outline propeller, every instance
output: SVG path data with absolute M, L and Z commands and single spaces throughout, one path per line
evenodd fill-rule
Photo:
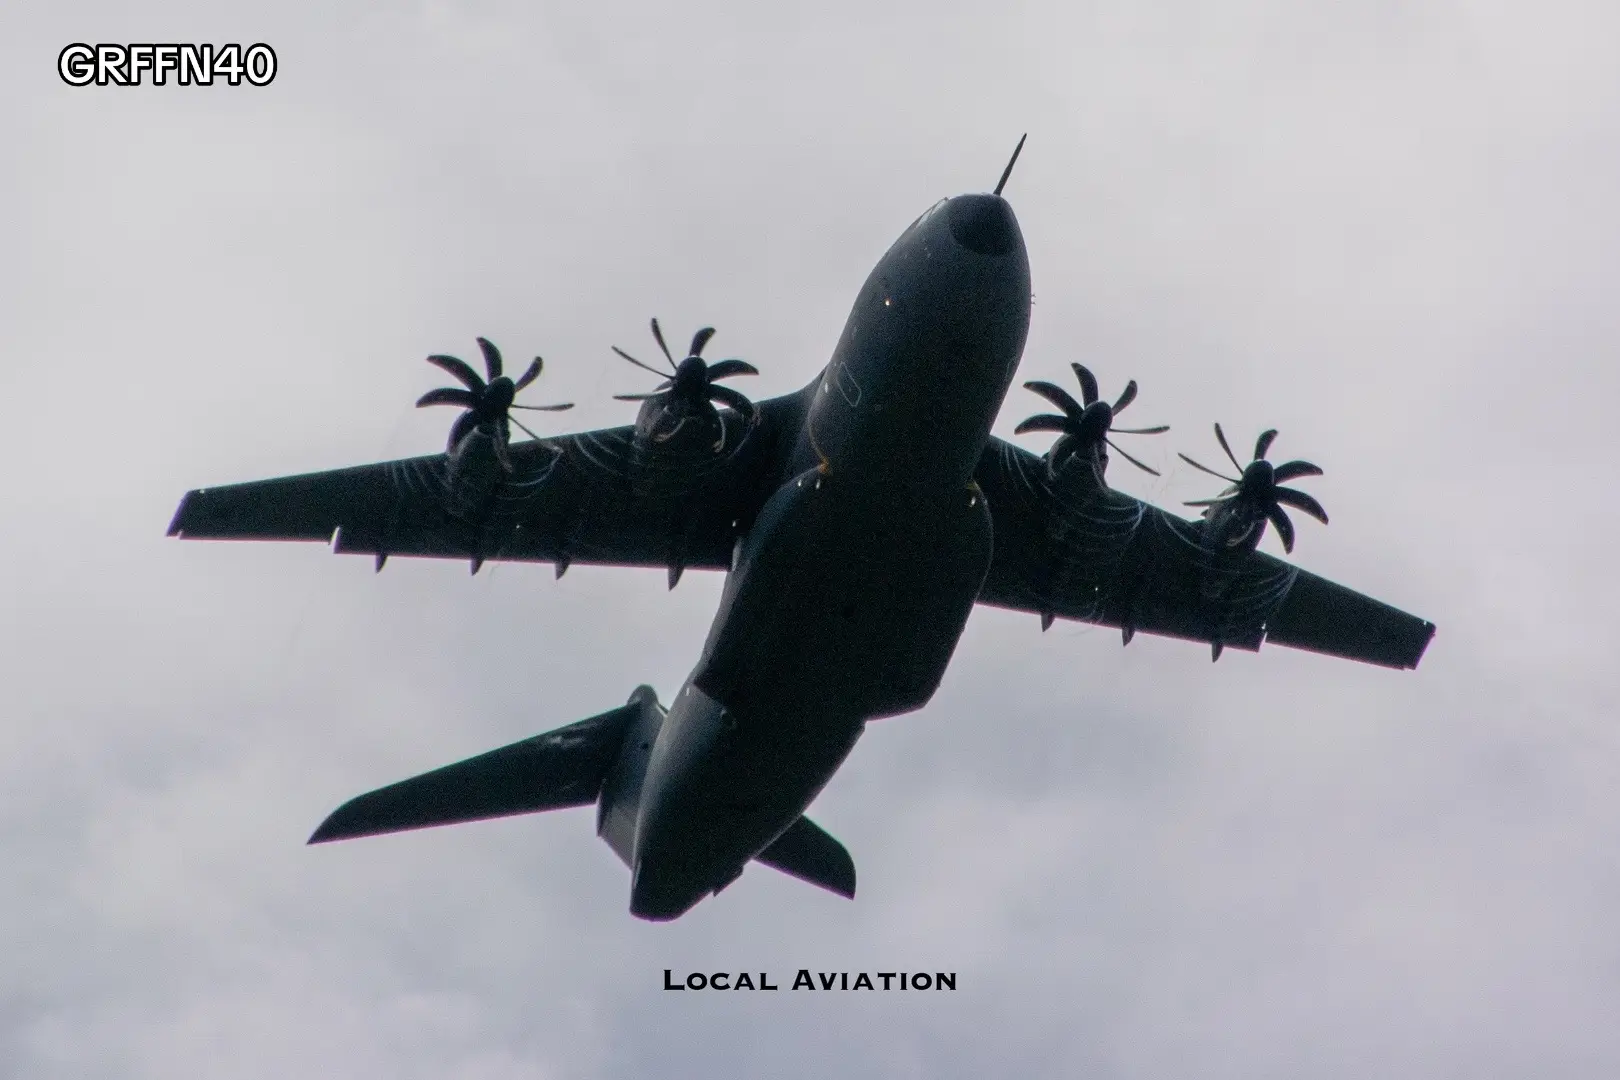
M 1053 383 L 1042 381 L 1025 382 L 1025 388 L 1036 393 L 1061 410 L 1062 414 L 1042 414 L 1025 419 L 1015 430 L 1015 434 L 1037 431 L 1059 432 L 1061 436 L 1048 452 L 1048 459 L 1054 470 L 1066 462 L 1070 456 L 1083 453 L 1096 463 L 1105 443 L 1137 467 L 1155 476 L 1160 475 L 1157 471 L 1123 451 L 1108 437 L 1112 434 L 1158 434 L 1170 430 L 1166 425 L 1140 429 L 1121 429 L 1113 427 L 1114 417 L 1134 401 L 1138 393 L 1135 380 L 1130 381 L 1113 405 L 1099 399 L 1098 383 L 1090 370 L 1078 363 L 1072 363 L 1072 368 L 1081 386 L 1083 403 L 1076 402 L 1070 394 Z
M 1235 479 L 1203 465 L 1184 454 L 1178 455 L 1190 465 L 1231 485 L 1214 498 L 1191 501 L 1184 505 L 1205 508 L 1205 518 L 1214 521 L 1217 517 L 1232 515 L 1248 526 L 1228 542 L 1231 547 L 1248 538 L 1253 530 L 1253 540 L 1257 544 L 1267 520 L 1275 527 L 1286 552 L 1291 553 L 1295 536 L 1292 522 L 1282 507 L 1293 507 L 1326 524 L 1329 518 L 1320 503 L 1307 493 L 1280 485 L 1290 480 L 1323 474 L 1323 470 L 1311 462 L 1296 459 L 1276 466 L 1266 460 L 1266 455 L 1278 432 L 1274 429 L 1265 430 L 1257 439 L 1252 461 L 1245 467 L 1235 457 L 1220 425 L 1216 422 L 1214 429 L 1219 444 L 1241 476 Z
M 512 470 L 506 449 L 510 439 L 510 424 L 515 424 L 536 441 L 541 437 L 510 415 L 511 408 L 537 411 L 560 411 L 573 408 L 573 403 L 537 406 L 514 404 L 514 397 L 538 378 L 543 369 L 543 359 L 537 355 L 527 369 L 516 381 L 503 374 L 502 356 L 498 348 L 486 338 L 478 337 L 477 343 L 483 355 L 488 382 L 462 359 L 445 355 L 430 355 L 425 360 L 446 371 L 466 388 L 443 387 L 427 392 L 415 403 L 418 408 L 439 405 L 453 405 L 467 410 L 457 418 L 450 431 L 447 452 L 453 452 L 463 439 L 474 430 L 481 430 L 492 438 L 497 455 L 506 471 Z
M 717 385 L 719 380 L 741 375 L 759 375 L 754 366 L 740 359 L 726 359 L 711 364 L 702 358 L 702 351 L 715 332 L 713 327 L 704 327 L 694 335 L 686 357 L 677 364 L 669 350 L 657 319 L 652 317 L 650 324 L 652 333 L 670 368 L 668 373 L 641 361 L 617 346 L 611 346 L 614 352 L 628 362 L 661 378 L 661 382 L 649 393 L 613 395 L 617 401 L 664 400 L 665 415 L 675 417 L 675 424 L 667 430 L 651 434 L 654 442 L 668 442 L 691 421 L 716 416 L 715 403 L 730 407 L 754 422 L 758 419 L 758 408 L 744 395 L 728 387 Z

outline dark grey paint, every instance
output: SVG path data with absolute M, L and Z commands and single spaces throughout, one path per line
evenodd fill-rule
M 466 557 L 475 573 L 487 558 L 580 561 L 667 567 L 672 588 L 685 568 L 730 569 L 719 609 L 692 673 L 666 711 L 645 687 L 624 707 L 569 729 L 568 754 L 518 774 L 547 735 L 351 800 L 316 831 L 318 841 L 597 801 L 599 834 L 632 869 L 631 912 L 646 919 L 673 919 L 736 878 L 753 858 L 847 895 L 855 886 L 847 851 L 802 816 L 872 720 L 921 708 L 935 693 L 975 602 L 1006 607 L 1120 627 L 1127 645 L 1138 631 L 1208 642 L 1216 659 L 1225 648 L 1257 650 L 1266 639 L 1392 667 L 1414 667 L 1433 633 L 1433 625 L 1253 550 L 1210 552 L 1203 527 L 1107 488 L 1102 463 L 1071 468 L 992 439 L 989 432 L 1018 366 L 1030 319 L 1030 274 L 1023 239 L 1011 207 L 997 195 L 967 195 L 937 203 L 902 234 L 866 278 L 826 369 L 799 393 L 708 412 L 691 437 L 657 442 L 665 399 L 646 400 L 636 426 L 511 445 L 502 463 L 479 431 L 445 455 L 192 492 L 177 511 L 170 533 L 194 537 L 326 539 L 348 552 Z

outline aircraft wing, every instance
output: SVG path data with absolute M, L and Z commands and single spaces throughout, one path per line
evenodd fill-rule
M 1393 668 L 1415 668 L 1435 630 L 1435 625 L 1261 552 L 1213 557 L 1201 547 L 1202 521 L 1189 521 L 1114 490 L 1051 482 L 1044 459 L 992 437 L 974 475 L 990 506 L 994 522 L 994 558 L 979 597 L 979 603 L 1119 628 L 1127 635 L 1143 632 L 1209 643 L 1218 647 L 1257 651 L 1263 641 Z
M 708 460 L 682 465 L 639 454 L 629 426 L 510 444 L 511 471 L 492 472 L 484 484 L 461 484 L 442 454 L 196 490 L 185 495 L 168 532 L 182 538 L 329 542 L 337 552 L 388 556 L 555 562 L 560 571 L 572 562 L 670 568 L 672 581 L 686 567 L 722 569 L 729 565 L 734 540 L 770 494 L 779 456 L 777 444 L 799 402 L 794 395 L 761 403 L 761 421 L 753 428 L 735 412 L 722 412 L 727 450 Z

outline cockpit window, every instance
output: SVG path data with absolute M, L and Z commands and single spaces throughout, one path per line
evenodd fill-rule
M 907 231 L 911 231 L 915 229 L 939 210 L 949 200 L 945 199 L 940 199 L 914 221 Z

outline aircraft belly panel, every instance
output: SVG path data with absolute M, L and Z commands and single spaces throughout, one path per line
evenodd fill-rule
M 979 494 L 965 489 L 928 497 L 868 491 L 839 477 L 807 473 L 784 487 L 766 506 L 748 539 L 693 682 L 734 710 L 742 721 L 798 713 L 815 716 L 833 713 L 865 720 L 919 709 L 936 691 L 989 566 L 992 542 L 989 511 Z

